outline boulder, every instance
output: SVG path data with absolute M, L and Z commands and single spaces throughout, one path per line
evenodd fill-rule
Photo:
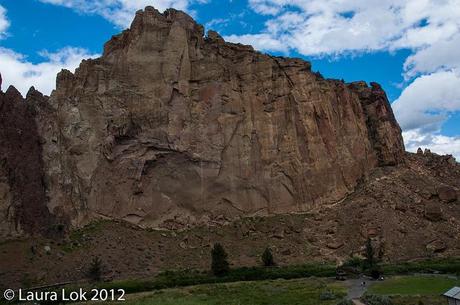
M 291 255 L 291 250 L 289 249 L 285 249 L 281 251 L 281 254 L 285 256 L 287 256 Z
M 279 239 L 283 239 L 285 235 L 285 232 L 283 228 L 278 228 L 272 233 L 271 237 Z
M 453 202 L 457 200 L 457 191 L 453 188 L 449 186 L 445 185 L 444 185 L 437 187 L 437 193 L 439 197 L 439 199 L 446 203 Z
M 451 155 L 450 154 L 447 158 L 447 163 L 451 165 L 451 166 L 455 166 L 458 165 L 457 160 L 456 162 L 456 158 Z
M 437 239 L 427 244 L 426 247 L 427 250 L 433 253 L 437 253 L 445 251 L 447 249 L 447 245 L 441 240 L 439 239 Z
M 332 241 L 326 244 L 327 248 L 335 250 L 339 249 L 344 246 L 344 243 L 340 241 Z
M 426 202 L 425 205 L 425 209 L 424 214 L 425 218 L 431 221 L 435 221 L 434 222 L 443 220 L 443 213 L 439 203 L 435 202 Z
M 397 202 L 395 206 L 395 209 L 402 212 L 406 212 L 408 208 L 408 204 L 404 202 Z

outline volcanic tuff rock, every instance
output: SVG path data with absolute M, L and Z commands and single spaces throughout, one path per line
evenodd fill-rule
M 15 88 L 10 86 L 5 93 L 0 92 L 0 210 L 0 236 L 21 234 L 24 230 L 28 232 L 46 233 L 54 223 L 53 218 L 46 206 L 46 196 L 43 184 L 44 172 L 42 154 L 37 127 L 34 117 L 35 113 L 33 101 L 35 96 L 44 97 L 31 87 L 28 95 L 29 103 L 25 102 L 21 95 Z
M 137 12 L 131 27 L 105 43 L 103 56 L 93 60 L 84 60 L 74 74 L 64 70 L 57 75 L 57 89 L 47 98 L 32 90 L 27 99 L 33 114 L 25 113 L 15 121 L 30 124 L 13 128 L 29 130 L 22 137 L 32 138 L 26 159 L 21 163 L 10 152 L 20 152 L 22 147 L 10 146 L 9 151 L 2 150 L 3 170 L 21 174 L 27 172 L 32 185 L 9 179 L 7 183 L 0 181 L 1 208 L 12 207 L 20 222 L 43 226 L 70 222 L 76 227 L 98 217 L 122 219 L 143 226 L 159 226 L 171 219 L 188 223 L 195 223 L 221 217 L 229 219 L 239 216 L 305 211 L 334 203 L 344 198 L 376 167 L 399 164 L 404 158 L 404 148 L 400 130 L 384 92 L 378 84 L 352 83 L 324 79 L 319 73 L 312 73 L 310 63 L 297 59 L 275 57 L 254 51 L 252 47 L 225 42 L 217 33 L 211 31 L 205 37 L 203 28 L 183 12 L 170 9 L 161 14 L 151 6 Z M 24 103 L 8 91 L 1 97 L 8 105 Z M 2 141 L 14 144 L 16 139 L 2 133 Z M 25 220 L 29 207 L 36 207 L 34 216 Z M 14 199 L 20 204 L 7 204 Z M 23 168 L 33 166 L 32 172 Z M 25 230 L 34 228 L 22 225 Z

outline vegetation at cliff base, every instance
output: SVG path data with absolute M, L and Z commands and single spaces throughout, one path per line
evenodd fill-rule
M 186 270 L 178 271 L 169 271 L 163 272 L 151 279 L 138 279 L 117 281 L 99 284 L 100 288 L 114 289 L 121 288 L 125 289 L 126 293 L 131 293 L 148 291 L 176 287 L 182 287 L 202 284 L 219 283 L 225 283 L 241 281 L 254 281 L 276 279 L 291 279 L 306 278 L 314 276 L 317 277 L 331 277 L 335 276 L 336 266 L 331 264 L 312 263 L 303 265 L 285 266 L 267 268 L 262 266 L 258 267 L 243 267 L 230 269 L 226 275 L 222 276 L 216 276 L 207 271 Z
M 195 286 L 179 289 L 167 289 L 147 294 L 143 294 L 128 296 L 127 301 L 122 304 L 129 305 L 212 305 L 259 305 L 266 304 L 289 305 L 336 305 L 346 294 L 346 290 L 340 283 L 336 283 L 320 279 L 297 279 L 295 280 L 274 280 L 251 282 L 240 282 L 220 284 L 211 284 Z M 321 300 L 321 296 L 325 294 L 326 290 L 331 297 L 326 300 Z

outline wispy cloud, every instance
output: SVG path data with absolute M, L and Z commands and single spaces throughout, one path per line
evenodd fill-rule
M 217 19 L 213 19 L 207 22 L 206 21 L 205 27 L 213 29 L 227 26 L 227 25 L 230 21 L 230 19 L 228 18 L 215 18 Z
M 0 39 L 4 38 L 6 36 L 6 32 L 9 27 L 10 23 L 6 15 L 6 9 L 2 6 L 0 4 Z
M 38 0 L 42 2 L 67 7 L 83 13 L 99 15 L 121 28 L 125 28 L 129 26 L 136 11 L 150 5 L 161 11 L 163 11 L 168 8 L 174 8 L 185 11 L 189 11 L 189 5 L 193 3 L 205 4 L 211 0 Z

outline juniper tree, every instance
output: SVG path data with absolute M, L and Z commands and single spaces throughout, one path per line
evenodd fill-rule
M 222 276 L 227 274 L 229 271 L 229 264 L 227 260 L 228 255 L 227 254 L 224 249 L 222 245 L 218 243 L 216 243 L 213 247 L 211 254 L 212 260 L 211 269 L 214 275 L 218 276 Z
M 102 260 L 98 257 L 94 257 L 91 262 L 89 268 L 87 272 L 87 275 L 89 279 L 96 282 L 101 280 L 102 274 L 103 265 L 102 264 Z
M 374 268 L 375 260 L 375 255 L 374 250 L 371 239 L 369 237 L 366 242 L 365 248 L 366 264 L 369 269 L 371 269 L 373 266 Z
M 273 256 L 271 250 L 267 247 L 264 251 L 261 257 L 262 261 L 264 266 L 274 266 L 275 264 Z

